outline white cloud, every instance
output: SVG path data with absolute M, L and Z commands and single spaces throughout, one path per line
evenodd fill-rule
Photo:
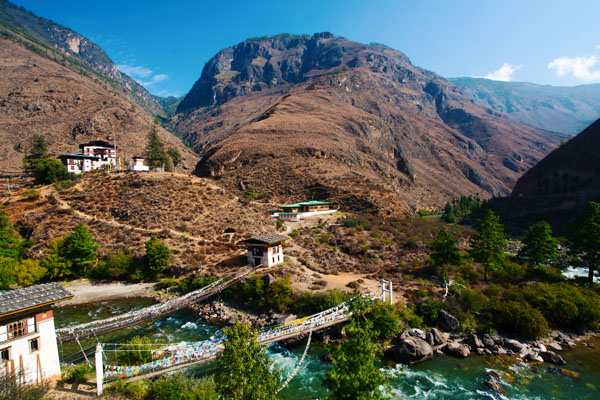
M 482 77 L 482 78 L 499 81 L 503 81 L 508 82 L 512 80 L 512 76 L 514 72 L 521 68 L 523 66 L 514 66 L 506 61 L 500 68 Z
M 141 66 L 119 65 L 116 67 L 122 72 L 135 78 L 146 78 L 150 77 L 153 73 L 153 71 L 145 67 Z
M 600 61 L 597 55 L 590 55 L 592 56 L 572 57 L 563 57 L 557 58 L 548 64 L 548 69 L 554 69 L 559 76 L 570 75 L 577 79 L 587 82 L 600 81 L 600 69 L 590 70 Z
M 151 79 L 153 83 L 160 82 L 165 80 L 169 77 L 168 76 L 167 74 L 156 74 L 158 75 L 154 75 Z

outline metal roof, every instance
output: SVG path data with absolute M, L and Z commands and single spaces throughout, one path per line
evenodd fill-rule
M 71 154 L 64 154 L 57 157 L 60 158 L 80 158 L 95 159 L 99 159 L 99 157 L 87 154 L 81 153 L 75 153 Z
M 273 244 L 279 242 L 286 241 L 284 240 L 290 239 L 287 236 L 275 233 L 271 233 L 271 234 L 264 235 L 244 240 L 244 242 L 258 242 L 266 244 Z
M 280 207 L 285 208 L 297 207 L 297 208 L 301 207 L 301 204 L 299 203 L 295 204 L 283 205 Z
M 80 144 L 79 146 L 80 148 L 89 147 L 103 147 L 113 149 L 115 149 L 115 146 L 106 141 L 100 140 L 94 140 L 96 141 L 91 141 L 87 143 Z
M 30 309 L 68 299 L 74 296 L 58 283 L 50 283 L 30 286 L 23 289 L 0 291 L 0 317 L 18 312 L 24 310 Z
M 327 202 L 321 201 L 312 200 L 310 201 L 299 203 L 301 205 L 323 205 L 330 204 L 330 202 Z
M 280 212 L 279 215 L 297 215 L 301 213 L 295 212 Z

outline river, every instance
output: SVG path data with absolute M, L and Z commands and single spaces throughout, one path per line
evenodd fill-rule
M 409 367 L 404 366 L 388 367 L 386 359 L 380 367 L 392 375 L 390 398 L 415 399 L 498 399 L 505 398 L 486 389 L 482 383 L 488 370 L 497 371 L 503 379 L 509 399 L 600 399 L 600 340 L 594 339 L 595 348 L 580 346 L 560 354 L 567 362 L 566 371 L 550 364 L 519 363 L 509 357 L 473 356 L 466 359 L 459 359 L 443 356 Z M 145 325 L 101 336 L 100 341 L 107 343 L 121 343 L 136 335 L 149 336 L 154 343 L 175 343 L 183 341 L 197 341 L 207 339 L 220 333 L 220 327 L 208 324 L 189 311 L 180 311 L 169 316 Z M 320 380 L 329 365 L 321 359 L 325 352 L 321 344 L 313 343 L 302 367 L 288 387 L 280 393 L 279 398 L 290 400 L 323 398 L 327 393 Z M 151 304 L 153 300 L 143 299 L 126 299 L 55 309 L 55 323 L 60 327 L 106 317 Z M 284 377 L 288 376 L 296 366 L 304 349 L 304 345 L 289 350 L 275 344 L 269 346 L 268 353 L 283 372 Z M 189 374 L 204 375 L 212 373 L 214 363 L 209 363 L 189 370 Z M 70 343 L 58 348 L 61 355 L 66 356 L 76 353 L 80 347 L 75 343 Z M 95 338 L 82 343 L 83 348 L 93 348 Z M 80 358 L 80 354 L 71 357 L 71 361 Z

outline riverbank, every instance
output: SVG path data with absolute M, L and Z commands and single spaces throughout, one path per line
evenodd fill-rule
M 57 304 L 57 307 L 61 307 L 93 303 L 101 301 L 131 298 L 156 298 L 156 294 L 154 291 L 154 283 L 135 283 L 129 284 L 120 282 L 102 283 L 95 283 L 84 279 L 62 283 L 62 285 L 75 296 L 71 299 Z

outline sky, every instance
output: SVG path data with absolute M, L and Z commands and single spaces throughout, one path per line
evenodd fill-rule
M 67 26 L 101 46 L 121 70 L 140 82 L 153 94 L 165 97 L 185 95 L 200 76 L 205 63 L 221 49 L 234 45 L 248 38 L 282 33 L 307 34 L 326 31 L 361 43 L 380 42 L 405 53 L 415 65 L 435 72 L 445 77 L 485 77 L 489 79 L 569 86 L 600 82 L 600 0 L 594 0 L 437 0 L 347 0 L 261 1 L 147 0 L 143 1 L 123 0 L 11 0 L 38 15 Z

